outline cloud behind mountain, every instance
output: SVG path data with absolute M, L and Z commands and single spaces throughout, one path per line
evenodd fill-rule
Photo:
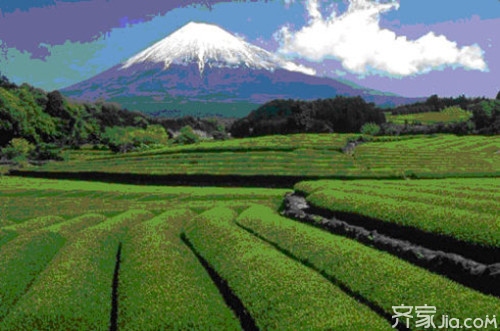
M 388 29 L 380 27 L 380 15 L 399 8 L 399 2 L 382 3 L 366 0 L 351 0 L 348 10 L 339 16 L 334 10 L 329 17 L 324 18 L 318 0 L 307 0 L 307 10 L 309 17 L 309 24 L 296 31 L 285 25 L 277 35 L 279 40 L 282 44 L 278 52 L 284 54 L 290 54 L 313 61 L 321 61 L 327 58 L 339 59 L 346 70 L 362 75 L 378 74 L 382 75 L 407 76 L 426 73 L 446 67 L 460 67 L 470 70 L 486 71 L 488 67 L 483 57 L 484 52 L 477 44 L 462 46 L 442 35 L 438 35 L 431 31 L 417 39 L 411 40 Z

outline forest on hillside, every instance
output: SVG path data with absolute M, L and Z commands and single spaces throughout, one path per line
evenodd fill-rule
M 171 119 L 150 117 L 140 112 L 125 110 L 118 104 L 104 101 L 90 102 L 78 102 L 66 99 L 59 91 L 48 92 L 26 84 L 18 86 L 10 81 L 4 76 L 0 75 L 0 159 L 9 160 L 18 157 L 28 157 L 32 160 L 60 160 L 60 149 L 65 148 L 78 148 L 83 145 L 92 145 L 96 148 L 106 148 L 116 152 L 125 152 L 134 150 L 151 148 L 169 142 L 182 144 L 196 142 L 203 135 L 218 139 L 225 139 L 225 128 L 215 119 L 200 119 L 189 117 Z

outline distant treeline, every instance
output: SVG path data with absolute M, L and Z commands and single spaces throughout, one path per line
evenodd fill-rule
M 455 106 L 460 108 L 466 110 L 470 107 L 479 103 L 483 101 L 487 101 L 486 97 L 476 98 L 468 98 L 463 95 L 456 98 L 440 98 L 436 95 L 432 95 L 424 102 L 419 102 L 411 104 L 405 105 L 401 105 L 393 109 L 391 112 L 392 115 L 402 115 L 422 113 L 429 112 L 438 112 L 446 108 Z
M 116 150 L 130 150 L 132 145 L 151 144 L 171 138 L 176 135 L 185 127 L 196 130 L 203 131 L 206 135 L 224 138 L 224 129 L 216 120 L 208 119 L 196 119 L 191 117 L 179 118 L 174 120 L 149 117 L 143 113 L 130 111 L 122 109 L 120 105 L 103 101 L 93 102 L 76 102 L 66 99 L 59 91 L 47 92 L 27 84 L 17 85 L 11 82 L 4 76 L 0 75 L 0 159 L 10 153 L 5 152 L 5 147 L 17 149 L 11 145 L 12 141 L 28 149 L 33 149 L 30 154 L 32 159 L 40 159 L 55 158 L 51 151 L 65 147 L 77 147 L 87 144 L 97 145 L 102 144 Z M 125 142 L 122 138 L 124 132 L 130 137 L 129 141 Z M 123 130 L 110 129 L 115 127 L 127 128 Z
M 274 134 L 338 132 L 336 133 L 357 133 L 363 131 L 364 126 L 370 124 L 373 132 L 373 124 L 380 127 L 374 131 L 381 135 L 420 134 L 445 133 L 461 134 L 500 134 L 500 91 L 496 99 L 478 98 L 467 98 L 463 96 L 456 98 L 440 98 L 435 95 L 429 97 L 426 101 L 398 107 L 392 110 L 392 114 L 410 114 L 426 112 L 438 112 L 450 107 L 459 107 L 472 113 L 471 120 L 457 123 L 440 123 L 424 125 L 400 124 L 387 123 L 384 113 L 389 110 L 378 107 L 374 104 L 365 102 L 361 97 L 350 97 L 338 96 L 334 98 L 311 101 L 285 100 L 274 100 L 263 105 L 244 118 L 240 119 L 233 124 L 230 130 L 232 136 L 237 137 L 259 136 Z
M 472 115 L 470 120 L 458 123 L 440 123 L 425 125 L 420 124 L 416 125 L 391 125 L 382 130 L 385 134 L 394 134 L 407 133 L 411 134 L 428 133 L 442 133 L 467 134 L 483 134 L 487 135 L 496 134 L 500 134 L 500 91 L 494 99 L 488 99 L 484 97 L 478 98 L 467 98 L 463 95 L 456 98 L 440 98 L 436 95 L 432 95 L 426 101 L 397 107 L 391 112 L 394 115 L 401 115 L 431 112 L 440 112 L 451 107 L 458 107 L 465 111 L 469 111 Z

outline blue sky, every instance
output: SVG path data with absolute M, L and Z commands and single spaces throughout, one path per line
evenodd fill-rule
M 500 0 L 411 0 L 389 1 L 357 0 L 331 1 L 312 0 L 302 1 L 207 1 L 200 2 L 151 0 L 147 2 L 131 0 L 37 0 L 5 1 L 0 4 L 0 71 L 17 83 L 27 82 L 47 90 L 62 88 L 91 77 L 121 62 L 163 38 L 190 21 L 214 23 L 254 44 L 315 69 L 318 75 L 350 80 L 360 85 L 408 96 L 423 96 L 436 93 L 444 96 L 461 95 L 494 97 L 500 89 L 500 50 L 498 32 L 500 28 Z M 363 36 L 368 34 L 374 38 L 366 40 Z M 366 23 L 366 29 L 359 28 Z

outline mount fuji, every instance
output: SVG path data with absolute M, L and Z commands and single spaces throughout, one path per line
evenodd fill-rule
M 393 105 L 411 102 L 413 100 L 360 87 L 333 79 L 314 76 L 314 70 L 291 62 L 245 41 L 215 25 L 190 22 L 170 35 L 124 62 L 94 77 L 62 90 L 65 95 L 75 99 L 92 101 L 102 98 L 106 100 L 119 102 L 123 107 L 148 113 L 174 116 L 185 115 L 216 115 L 228 117 L 243 117 L 261 104 L 274 99 L 301 99 L 306 100 L 335 97 L 336 95 L 355 96 L 359 95 L 367 101 Z

